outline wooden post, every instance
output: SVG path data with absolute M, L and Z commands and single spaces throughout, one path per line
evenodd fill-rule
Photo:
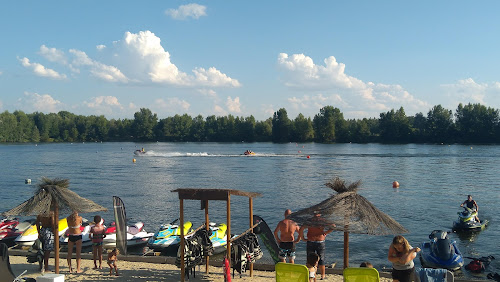
M 249 222 L 250 228 L 252 228 L 251 232 L 253 233 L 253 198 L 250 197 L 249 200 Z M 250 277 L 253 277 L 253 263 L 250 263 Z
M 230 195 L 228 191 L 227 202 L 227 234 L 226 232 L 227 240 L 227 258 L 229 262 L 229 266 L 231 267 L 231 225 L 231 221 L 230 202 Z
M 208 200 L 204 200 L 205 204 L 205 220 L 206 230 L 208 231 L 210 229 L 209 224 L 208 204 Z M 206 256 L 206 274 L 209 274 L 209 256 Z
M 55 273 L 59 275 L 59 223 L 59 218 L 58 203 L 54 200 L 55 205 L 54 206 L 54 227 L 53 229 L 55 241 L 54 240 L 55 260 Z
M 181 262 L 181 280 L 179 281 L 184 282 L 185 280 L 185 267 L 184 250 L 185 246 L 184 233 L 184 224 L 183 205 L 183 199 L 180 199 L 180 223 L 179 228 L 180 226 L 181 245 L 180 243 L 181 252 L 180 256 Z
M 344 269 L 348 267 L 349 267 L 349 232 L 344 232 L 344 258 L 343 265 Z

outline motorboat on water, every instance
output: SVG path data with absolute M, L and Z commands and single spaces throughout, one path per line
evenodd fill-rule
M 155 234 L 147 232 L 144 228 L 144 222 L 136 222 L 135 224 L 127 226 L 127 247 L 131 247 L 136 246 L 145 245 L 149 242 L 147 241 Z M 111 226 L 106 229 L 105 236 L 103 240 L 103 248 L 107 249 L 111 249 L 116 247 L 116 225 L 112 222 Z
M 172 222 L 168 224 L 164 224 L 160 226 L 159 230 L 149 239 L 148 243 L 148 247 L 153 250 L 163 252 L 169 250 L 177 250 L 180 243 L 181 228 L 175 223 L 179 220 L 177 219 Z M 192 224 L 190 221 L 184 222 L 183 233 L 186 235 L 183 237 L 187 238 L 193 235 Z
M 480 222 L 476 221 L 477 212 L 475 209 L 471 209 L 465 206 L 464 205 L 464 209 L 462 212 L 458 212 L 458 220 L 453 223 L 453 230 L 456 231 L 478 231 L 482 230 L 487 226 L 489 222 L 488 220 L 484 220 Z
M 429 235 L 430 241 L 421 244 L 420 260 L 423 267 L 440 268 L 451 270 L 458 270 L 463 266 L 464 262 L 463 257 L 456 244 L 456 241 L 449 239 L 447 231 L 435 230 Z
M 0 242 L 8 245 L 9 247 L 15 245 L 14 240 L 33 224 L 33 220 L 20 222 L 17 218 L 6 218 L 0 221 Z
M 256 153 L 250 150 L 246 150 L 244 153 L 244 155 L 255 155 Z
M 28 228 L 15 239 L 15 244 L 16 244 L 20 246 L 32 246 L 34 242 L 38 237 L 38 232 L 36 226 L 37 225 L 32 225 Z M 65 235 L 64 234 L 68 228 L 68 226 L 66 218 L 64 218 L 59 220 L 59 236 Z

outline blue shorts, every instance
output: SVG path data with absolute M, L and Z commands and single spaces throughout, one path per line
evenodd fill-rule
M 318 265 L 324 265 L 325 263 L 325 243 L 324 241 L 318 242 L 312 241 L 308 241 L 307 243 L 306 252 L 307 254 L 312 253 L 317 253 L 320 258 Z

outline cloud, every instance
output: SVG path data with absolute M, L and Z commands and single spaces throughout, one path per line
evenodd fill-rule
M 190 3 L 192 4 L 182 5 L 177 8 L 179 9 L 170 9 L 166 11 L 165 12 L 166 15 L 171 17 L 173 19 L 180 20 L 184 20 L 188 18 L 198 19 L 202 16 L 206 16 L 206 6 L 201 5 L 194 3 Z
M 345 73 L 346 66 L 342 63 L 337 62 L 333 55 L 323 60 L 324 65 L 318 65 L 314 63 L 313 59 L 303 54 L 294 54 L 290 56 L 285 53 L 280 53 L 278 57 L 278 64 L 283 72 L 282 78 L 284 85 L 300 92 L 305 92 L 302 97 L 292 97 L 288 101 L 296 110 L 309 109 L 317 109 L 328 105 L 332 105 L 339 108 L 344 112 L 350 115 L 356 115 L 361 112 L 370 113 L 371 116 L 378 116 L 381 111 L 385 111 L 403 106 L 407 112 L 418 112 L 424 107 L 429 107 L 428 103 L 418 99 L 405 90 L 399 85 L 391 85 L 369 82 L 364 82 Z
M 218 105 L 214 105 L 213 112 L 215 115 L 220 116 L 226 116 L 227 114 L 227 113 L 222 107 Z
M 54 70 L 47 68 L 42 65 L 38 63 L 31 63 L 29 59 L 25 57 L 21 59 L 19 59 L 19 60 L 23 66 L 27 68 L 32 70 L 37 76 L 46 77 L 53 79 L 59 80 L 63 80 L 67 78 L 65 74 L 60 74 Z
M 106 48 L 106 46 L 104 45 L 97 45 L 96 48 L 98 50 L 102 50 Z
M 190 106 L 190 104 L 186 101 L 175 97 L 173 98 L 169 98 L 165 100 L 163 99 L 156 99 L 152 108 L 158 110 L 158 112 L 165 112 L 182 114 L 189 110 Z
M 216 98 L 217 96 L 216 92 L 214 90 L 210 89 L 197 89 L 197 92 L 201 93 L 202 95 L 207 96 L 212 98 Z
M 226 102 L 226 106 L 229 112 L 234 113 L 241 113 L 241 104 L 239 98 L 239 97 L 234 98 L 234 100 L 229 97 L 228 95 Z
M 108 65 L 95 61 L 88 57 L 85 52 L 73 49 L 70 49 L 69 52 L 75 56 L 72 62 L 72 66 L 77 66 L 90 67 L 90 73 L 94 76 L 100 79 L 110 82 L 120 82 L 125 83 L 129 81 L 129 80 L 119 69 L 114 66 Z
M 26 112 L 36 112 L 55 113 L 59 112 L 62 108 L 63 104 L 59 101 L 53 98 L 48 94 L 41 95 L 37 93 L 24 92 L 24 97 L 18 99 L 18 107 L 26 109 Z
M 471 77 L 466 79 L 460 80 L 453 84 L 444 84 L 440 87 L 445 91 L 446 95 L 452 99 L 456 103 L 455 106 L 459 103 L 470 103 L 468 102 L 484 104 L 490 101 L 499 101 L 500 87 L 500 82 L 494 82 L 490 84 L 484 83 L 479 83 L 475 82 Z
M 59 50 L 55 48 L 49 48 L 44 45 L 41 45 L 39 53 L 41 55 L 45 58 L 51 62 L 56 62 L 60 63 L 64 65 L 67 64 L 67 59 L 63 51 Z
M 137 82 L 144 83 L 152 82 L 155 83 L 187 87 L 241 87 L 240 83 L 213 67 L 207 69 L 198 67 L 192 71 L 194 75 L 190 75 L 178 69 L 176 65 L 172 63 L 170 53 L 163 48 L 160 38 L 150 31 L 141 31 L 137 33 L 126 32 L 123 39 L 114 43 L 113 49 L 109 51 L 112 58 L 117 66 L 131 77 Z
M 97 114 L 111 114 L 115 111 L 113 110 L 118 110 L 120 111 L 124 109 L 122 105 L 119 103 L 117 98 L 113 96 L 100 96 L 98 97 L 93 97 L 89 102 L 85 101 L 82 103 L 86 106 L 91 109 Z

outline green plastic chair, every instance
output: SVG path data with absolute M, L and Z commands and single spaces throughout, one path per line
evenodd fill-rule
M 276 282 L 309 282 L 309 272 L 308 268 L 304 265 L 279 262 L 275 266 L 276 278 Z
M 345 268 L 343 271 L 343 281 L 346 282 L 378 282 L 380 281 L 380 277 L 378 272 L 375 268 L 371 268 L 363 267 L 356 268 L 352 267 L 354 268 Z

